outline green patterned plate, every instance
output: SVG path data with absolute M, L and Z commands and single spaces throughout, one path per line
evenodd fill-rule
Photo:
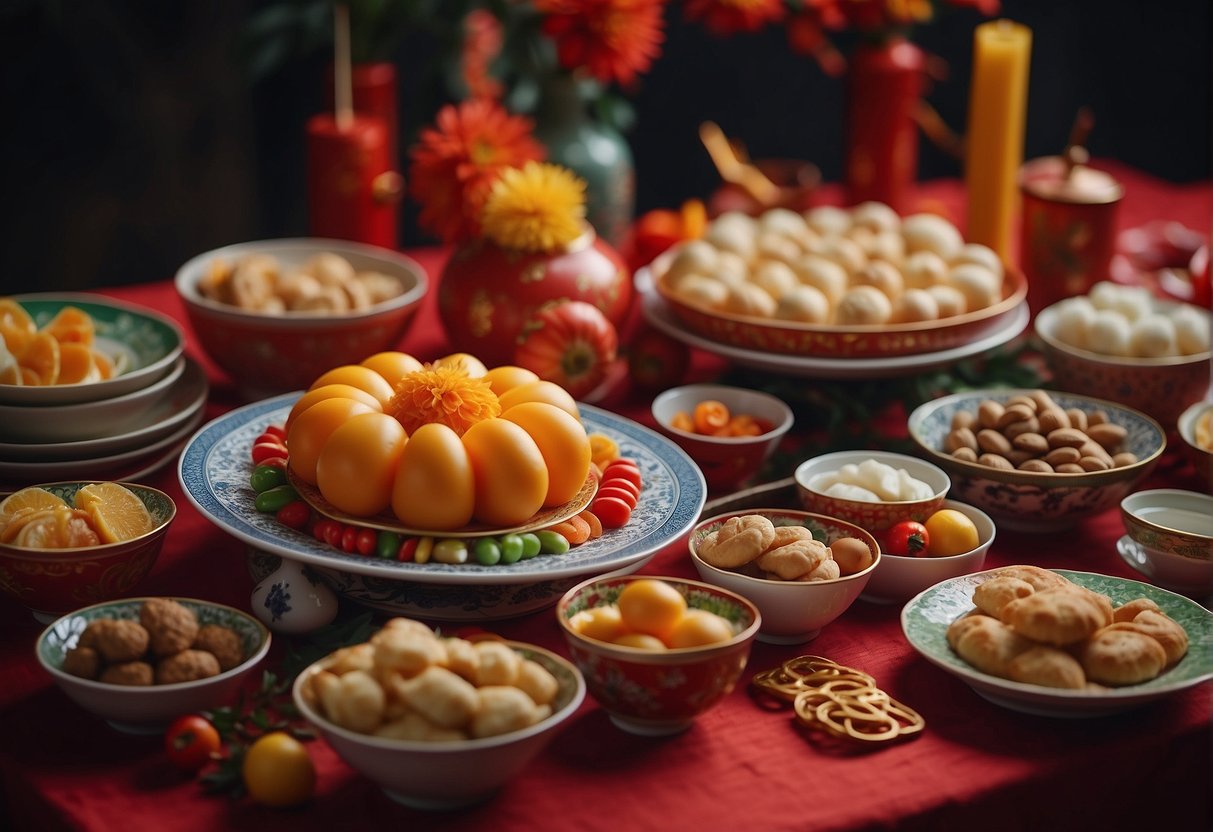
M 1189 599 L 1145 583 L 1097 574 L 1057 569 L 1053 571 L 1078 584 L 1109 596 L 1116 605 L 1141 597 L 1152 599 L 1166 614 L 1183 626 L 1189 636 L 1189 652 L 1180 662 L 1155 679 L 1138 685 L 1094 691 L 1064 690 L 1014 682 L 977 671 L 948 648 L 945 631 L 952 621 L 973 609 L 972 591 L 997 570 L 989 570 L 946 580 L 922 592 L 906 604 L 901 615 L 902 629 L 908 641 L 924 658 L 969 684 L 977 693 L 995 704 L 1030 714 L 1061 717 L 1101 716 L 1139 706 L 1213 678 L 1213 613 Z
M 15 405 L 57 405 L 96 401 L 114 397 L 146 387 L 167 374 L 183 351 L 184 341 L 181 328 L 171 319 L 155 311 L 94 294 L 40 293 L 14 296 L 15 300 L 29 313 L 38 327 L 44 326 L 65 306 L 75 306 L 89 315 L 95 323 L 95 346 L 113 362 L 117 371 L 113 378 L 104 381 L 41 387 L 0 384 L 0 403 Z

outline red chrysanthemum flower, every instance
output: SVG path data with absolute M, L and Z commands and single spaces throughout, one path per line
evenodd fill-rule
M 663 0 L 536 0 L 535 8 L 544 15 L 543 30 L 554 41 L 560 66 L 570 70 L 582 68 L 603 83 L 629 84 L 650 67 L 659 54 L 663 38 Z
M 475 9 L 468 14 L 464 21 L 464 37 L 460 59 L 463 78 L 471 98 L 499 98 L 503 88 L 501 82 L 489 75 L 489 66 L 501 50 L 504 40 L 501 22 L 490 12 L 483 9 Z
M 481 212 L 493 183 L 503 169 L 519 167 L 531 160 L 539 161 L 545 157 L 544 147 L 531 137 L 532 121 L 510 114 L 493 100 L 477 99 L 443 107 L 437 115 L 436 126 L 422 131 L 418 142 L 411 150 L 410 189 L 422 208 L 419 218 L 420 225 L 449 243 L 478 237 Z
M 708 30 L 718 35 L 727 35 L 741 31 L 757 31 L 767 24 L 777 22 L 783 19 L 786 10 L 782 0 L 686 0 L 684 14 L 687 19 L 701 21 Z

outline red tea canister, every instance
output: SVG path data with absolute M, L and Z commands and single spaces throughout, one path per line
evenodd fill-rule
M 1123 197 L 1123 186 L 1108 173 L 1083 165 L 1069 165 L 1060 155 L 1032 160 L 1021 167 L 1020 186 L 1022 196 L 1021 267 L 1028 281 L 1028 302 L 1033 314 L 1064 298 L 1084 294 L 1097 282 L 1107 279 L 1115 247 L 1118 207 Z
M 342 125 L 333 114 L 322 113 L 312 117 L 307 124 L 307 180 L 309 232 L 312 236 L 351 240 L 395 249 L 398 242 L 398 206 L 403 187 L 388 138 L 388 127 L 381 119 L 355 115 Z

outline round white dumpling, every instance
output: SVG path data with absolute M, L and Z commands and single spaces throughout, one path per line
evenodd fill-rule
M 836 323 L 843 325 L 875 325 L 887 323 L 891 319 L 893 310 L 891 302 L 885 294 L 873 286 L 856 286 L 847 290 L 839 301 L 835 316 Z
M 802 246 L 792 238 L 784 235 L 772 232 L 759 233 L 756 243 L 755 256 L 758 261 L 775 261 L 785 263 L 789 263 L 802 253 Z
M 824 240 L 816 249 L 817 254 L 842 266 L 850 276 L 863 267 L 867 261 L 867 256 L 857 242 L 845 237 L 838 237 Z
M 720 308 L 726 302 L 729 292 L 728 286 L 719 280 L 708 276 L 693 273 L 689 273 L 682 276 L 673 288 L 677 295 L 683 300 L 688 303 L 712 309 Z
M 763 233 L 770 232 L 796 239 L 800 239 L 808 226 L 806 220 L 800 213 L 784 208 L 774 208 L 766 211 L 758 218 L 759 231 Z
M 727 311 L 740 315 L 755 317 L 772 317 L 776 309 L 776 301 L 772 296 L 756 284 L 750 283 L 744 283 L 728 287 L 728 296 L 724 305 Z
M 847 272 L 838 264 L 818 255 L 806 255 L 793 263 L 793 267 L 801 283 L 811 286 L 821 291 L 833 304 L 838 302 L 846 290 L 849 280 Z
M 1157 313 L 1149 313 L 1132 322 L 1130 326 L 1130 354 L 1139 357 L 1155 358 L 1175 355 L 1177 351 L 1177 340 L 1174 322 L 1169 316 Z
M 721 250 L 718 255 L 717 264 L 712 274 L 727 285 L 735 285 L 747 282 L 750 276 L 750 268 L 748 261 L 733 251 Z
M 895 308 L 893 320 L 898 323 L 910 323 L 935 320 L 940 317 L 939 305 L 934 297 L 925 289 L 910 288 L 906 290 L 901 296 Z
M 710 274 L 715 270 L 718 260 L 719 253 L 716 247 L 707 241 L 701 239 L 688 242 L 679 248 L 666 273 L 667 278 L 675 279 L 682 274 L 687 273 Z
M 1181 354 L 1190 355 L 1209 351 L 1211 338 L 1210 314 L 1188 304 L 1183 304 L 1176 307 L 1170 314 L 1175 327 L 1177 347 Z
M 789 266 L 782 262 L 769 260 L 761 262 L 753 271 L 749 280 L 765 290 L 774 298 L 778 298 L 799 283 L 797 275 Z
M 704 239 L 719 248 L 731 251 L 748 260 L 753 257 L 756 245 L 756 224 L 753 218 L 739 212 L 727 212 L 716 219 L 707 230 Z
M 873 286 L 881 291 L 892 301 L 896 302 L 901 296 L 905 289 L 904 279 L 900 270 L 891 264 L 883 261 L 871 261 L 852 275 L 851 286 Z
M 863 249 L 870 259 L 879 259 L 900 267 L 905 263 L 905 240 L 897 230 L 889 231 L 879 232 L 872 237 L 870 243 Z
M 963 263 L 952 268 L 947 276 L 947 283 L 957 289 L 965 296 L 967 309 L 973 311 L 991 306 L 1001 300 L 1001 280 L 996 274 L 983 266 L 971 263 Z
M 1086 296 L 1078 296 L 1065 299 L 1055 307 L 1053 337 L 1062 342 L 1078 348 L 1086 348 L 1089 331 L 1097 311 Z
M 903 269 L 905 284 L 908 288 L 927 288 L 934 285 L 941 284 L 946 280 L 949 269 L 945 261 L 937 254 L 931 251 L 918 251 L 905 258 Z
M 1130 323 L 1154 312 L 1153 298 L 1149 290 L 1143 287 L 1131 286 L 1122 286 L 1111 308 L 1121 313 Z
M 1087 340 L 1087 349 L 1103 355 L 1114 356 L 1128 356 L 1131 351 L 1131 331 L 1129 323 L 1123 315 L 1111 309 L 1097 309 L 1088 331 Z
M 775 317 L 787 320 L 815 324 L 825 323 L 829 320 L 831 308 L 830 302 L 824 293 L 810 285 L 798 284 L 780 296 L 776 308 Z
M 1109 281 L 1099 281 L 1092 286 L 1088 292 L 1087 297 L 1096 309 L 1113 309 L 1117 305 L 1123 286 Z
M 875 201 L 866 201 L 852 208 L 852 221 L 855 226 L 867 228 L 876 233 L 898 229 L 901 223 L 900 217 L 895 210 L 886 204 Z
M 950 221 L 935 214 L 922 213 L 909 216 L 902 221 L 901 231 L 906 241 L 906 246 L 909 253 L 926 250 L 935 252 L 946 261 L 951 261 L 965 244 L 960 233 Z
M 965 297 L 957 288 L 944 284 L 928 286 L 925 290 L 935 300 L 939 310 L 939 318 L 945 318 L 960 315 L 967 311 L 967 305 Z
M 850 213 L 844 209 L 833 206 L 819 206 L 805 212 L 804 217 L 809 227 L 821 236 L 833 236 L 845 234 L 847 230 L 851 227 L 852 221 Z
M 1004 274 L 1004 266 L 998 254 L 992 249 L 984 245 L 976 243 L 969 243 L 962 246 L 951 265 L 958 265 L 962 263 L 971 263 L 983 266 L 995 274 L 1001 279 Z

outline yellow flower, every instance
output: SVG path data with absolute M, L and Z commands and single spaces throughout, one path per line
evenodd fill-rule
M 566 245 L 582 234 L 585 211 L 585 182 L 566 169 L 552 164 L 529 162 L 523 167 L 504 170 L 493 186 L 480 219 L 484 235 L 504 248 L 536 252 L 551 252 Z
M 436 422 L 446 425 L 461 436 L 474 423 L 501 415 L 501 406 L 498 397 L 493 393 L 487 380 L 468 376 L 462 365 L 436 367 L 427 363 L 422 369 L 406 374 L 397 382 L 394 395 L 384 410 L 399 421 L 410 436 L 423 424 Z

